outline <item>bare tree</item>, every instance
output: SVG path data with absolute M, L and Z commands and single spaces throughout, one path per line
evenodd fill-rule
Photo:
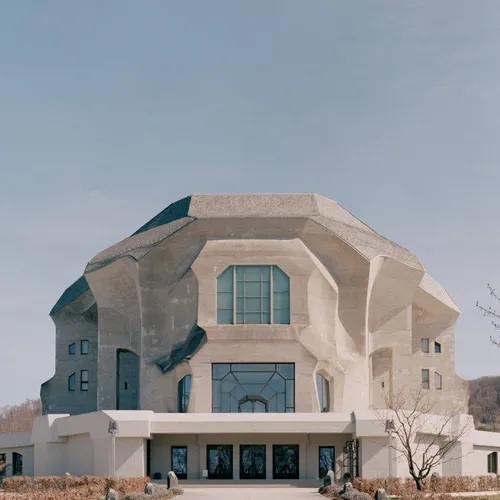
M 5 454 L 0 454 L 0 486 L 2 485 L 4 477 L 5 477 L 7 472 L 9 468 L 9 466 L 6 461 L 6 457 Z
M 31 430 L 35 419 L 38 416 L 42 414 L 41 401 L 39 400 L 28 400 L 23 403 L 16 405 L 0 407 L 0 434 L 7 433 L 27 432 Z
M 497 330 L 500 330 L 500 312 L 490 306 L 487 307 L 483 306 L 478 302 L 476 302 L 476 307 L 485 315 L 483 316 L 489 317 L 492 324 Z M 494 288 L 488 283 L 487 287 L 491 296 L 497 301 L 500 302 L 500 298 L 497 294 Z M 493 344 L 500 347 L 500 341 L 496 340 L 490 335 L 490 339 Z
M 374 410 L 378 418 L 392 435 L 389 446 L 407 462 L 410 475 L 414 480 L 418 491 L 423 491 L 423 482 L 436 466 L 458 458 L 451 453 L 460 440 L 473 427 L 469 420 L 465 423 L 460 423 L 459 416 L 465 412 L 460 404 L 444 413 L 438 414 L 435 401 L 431 398 L 429 392 L 421 389 L 413 391 L 403 388 L 398 393 L 384 396 L 385 410 Z

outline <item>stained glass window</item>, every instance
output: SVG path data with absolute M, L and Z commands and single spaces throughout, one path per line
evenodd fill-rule
M 217 413 L 257 412 L 282 413 L 295 411 L 295 376 L 293 363 L 229 363 L 221 364 L 215 362 L 212 366 L 212 412 Z

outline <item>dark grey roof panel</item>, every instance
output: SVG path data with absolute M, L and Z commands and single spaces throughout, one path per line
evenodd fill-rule
M 191 200 L 191 195 L 171 204 L 131 235 L 131 238 L 150 230 L 187 217 Z M 82 276 L 69 287 L 65 291 L 61 296 L 50 312 L 51 316 L 63 307 L 71 303 L 88 290 L 89 286 L 84 276 Z M 99 268 L 128 253 L 129 249 L 119 247 L 127 247 L 130 242 L 129 238 L 104 251 L 114 253 L 102 259 L 99 263 L 95 262 L 103 252 L 102 252 L 89 263 L 85 272 Z M 148 251 L 152 245 L 151 240 L 154 240 L 154 234 L 144 243 L 141 238 L 135 238 L 134 243 L 133 250 L 137 250 L 137 247 L 144 244 L 148 247 L 144 253 Z M 179 228 L 175 229 L 173 232 L 194 219 L 190 218 L 187 222 L 181 223 Z
M 207 341 L 206 331 L 197 325 L 196 324 L 188 336 L 185 341 L 177 344 L 173 347 L 170 353 L 157 359 L 154 362 L 164 373 L 172 371 L 178 365 L 189 357 L 195 354 Z
M 85 273 L 91 272 L 101 268 L 122 257 L 129 256 L 138 261 L 156 245 L 168 237 L 194 220 L 192 217 L 184 217 L 156 227 L 153 227 L 144 232 L 137 232 L 133 235 L 104 250 L 94 257 L 88 264 L 85 270 Z
M 136 231 L 132 236 L 142 233 L 156 227 L 184 218 L 188 216 L 191 200 L 191 196 L 188 196 L 171 204 Z
M 50 312 L 50 316 L 54 315 L 58 311 L 65 306 L 69 304 L 75 300 L 79 297 L 84 293 L 89 290 L 89 286 L 85 276 L 81 276 L 81 277 L 66 289 L 54 306 Z

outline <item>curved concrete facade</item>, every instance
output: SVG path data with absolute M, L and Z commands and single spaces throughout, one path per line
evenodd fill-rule
M 89 262 L 77 289 L 68 289 L 50 313 L 56 325 L 56 375 L 41 387 L 44 413 L 77 413 L 118 409 L 124 388 L 118 378 L 118 353 L 125 350 L 138 356 L 136 379 L 137 393 L 135 409 L 163 413 L 177 412 L 177 382 L 188 373 L 193 377 L 188 412 L 211 412 L 211 367 L 213 362 L 240 363 L 295 362 L 295 411 L 302 413 L 320 412 L 315 374 L 322 374 L 329 382 L 330 411 L 341 413 L 383 406 L 383 393 L 403 387 L 418 388 L 422 383 L 422 369 L 430 370 L 430 391 L 444 410 L 452 403 L 467 403 L 467 387 L 454 373 L 454 325 L 460 311 L 443 288 L 428 276 L 417 256 L 377 234 L 335 202 L 314 194 L 248 195 L 193 195 L 171 205 L 130 237 L 100 253 Z M 217 324 L 217 277 L 229 266 L 277 266 L 290 278 L 290 324 Z M 184 354 L 164 372 L 160 359 L 171 359 L 180 353 Z M 81 370 L 88 370 L 88 390 L 81 391 Z M 82 355 L 79 350 L 80 340 L 89 340 L 89 354 Z M 68 376 L 76 373 L 76 390 L 68 391 Z M 205 333 L 195 346 L 190 345 L 194 331 Z M 421 352 L 421 338 L 429 339 L 430 353 Z M 434 388 L 434 371 L 441 376 L 442 389 Z M 77 354 L 70 354 L 67 347 L 76 342 Z M 439 343 L 441 352 L 434 352 L 434 342 Z

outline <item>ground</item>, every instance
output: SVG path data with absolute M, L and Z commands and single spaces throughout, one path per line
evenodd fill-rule
M 281 488 L 273 487 L 268 488 L 262 487 L 227 487 L 215 488 L 211 487 L 209 488 L 186 488 L 182 500 L 204 500 L 208 499 L 225 500 L 304 500 L 311 499 L 322 500 L 316 488 L 297 488 L 285 487 Z

